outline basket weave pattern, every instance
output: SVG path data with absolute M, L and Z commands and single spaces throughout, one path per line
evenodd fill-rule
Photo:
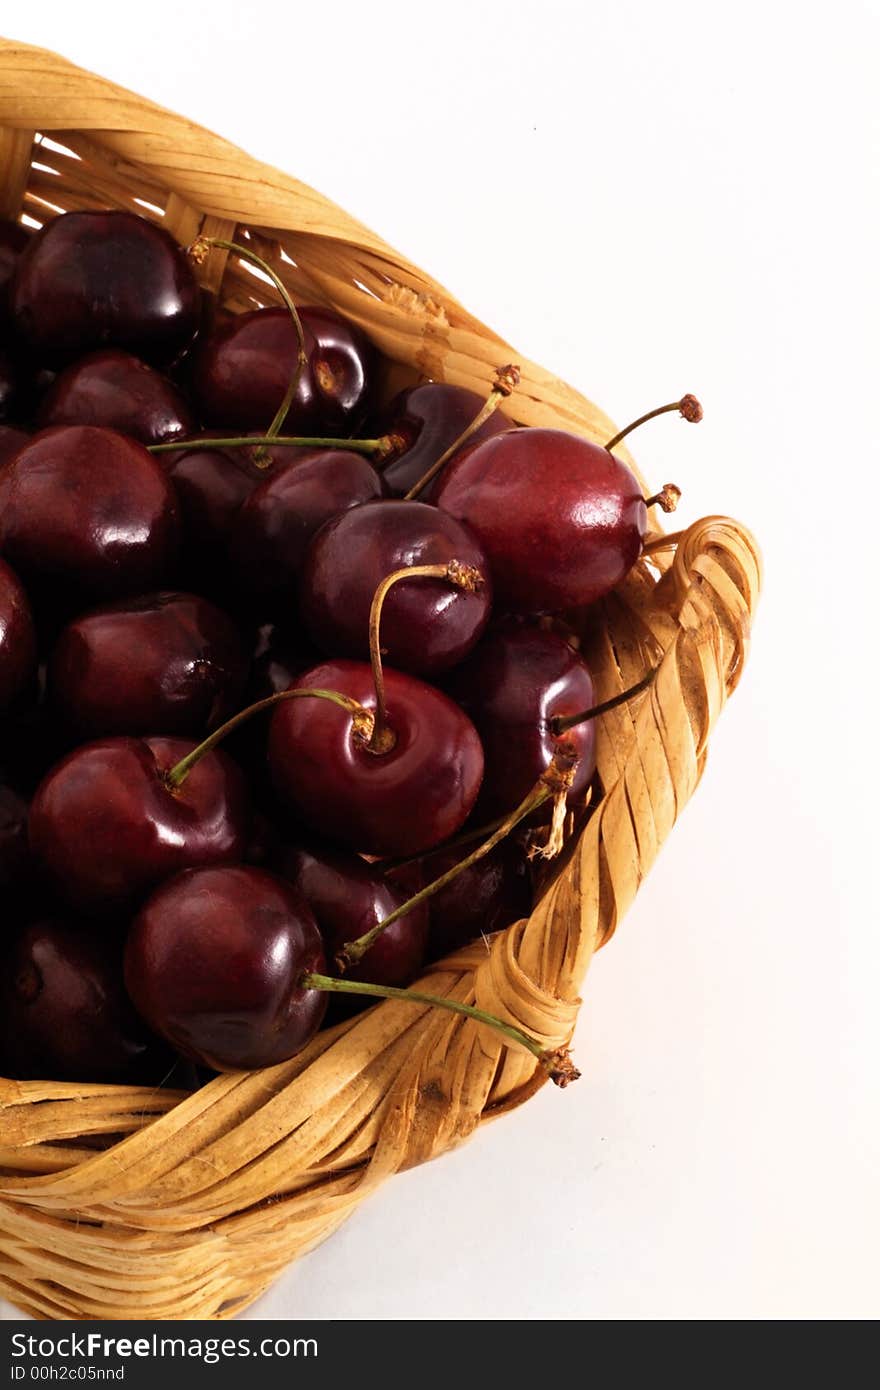
M 287 1263 L 328 1236 L 381 1180 L 463 1141 L 480 1122 L 522 1102 L 543 1083 L 532 1057 L 464 1018 L 421 1006 L 388 1001 L 316 1038 L 302 1055 L 262 1073 L 223 1075 L 193 1095 L 123 1087 L 0 1080 L 0 1290 L 23 1309 L 45 1318 L 204 1318 L 233 1316 L 259 1295 Z M 389 361 L 388 390 L 423 375 L 487 393 L 500 363 L 520 361 L 524 375 L 510 412 L 520 424 L 561 426 L 603 442 L 614 432 L 610 420 L 572 389 L 515 353 L 432 280 L 319 194 L 198 127 L 46 52 L 0 39 L 0 216 L 26 215 L 40 223 L 61 210 L 101 206 L 129 208 L 160 219 L 184 245 L 201 233 L 231 239 L 247 235 L 300 301 L 329 303 L 364 329 Z M 710 731 L 742 671 L 761 574 L 750 534 L 730 519 L 710 516 L 688 529 L 679 544 L 642 561 L 583 629 L 584 650 L 602 700 L 632 684 L 662 657 L 651 693 L 603 718 L 597 737 L 599 797 L 530 918 L 433 966 L 421 985 L 508 1018 L 552 1048 L 569 1043 L 590 956 L 611 936 L 702 773 Z M 273 301 L 273 291 L 226 251 L 214 250 L 198 271 L 204 284 L 237 311 Z

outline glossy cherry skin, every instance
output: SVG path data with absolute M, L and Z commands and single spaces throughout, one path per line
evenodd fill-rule
M 17 262 L 10 289 L 10 304 L 17 331 L 39 361 L 53 367 L 100 348 L 118 347 L 154 363 L 170 363 L 192 338 L 198 326 L 200 299 L 198 283 L 183 251 L 164 228 L 131 213 L 86 211 L 59 215 L 32 238 Z
M 75 618 L 59 635 L 49 667 L 49 691 L 58 718 L 81 738 L 96 738 L 121 734 L 202 736 L 238 710 L 247 675 L 248 662 L 242 639 L 234 623 L 212 603 L 192 594 L 165 591 L 97 608 Z
M 166 738 L 109 738 L 82 745 L 50 770 L 37 789 L 29 812 L 29 842 L 35 858 L 65 901 L 76 908 L 104 914 L 136 905 L 159 883 L 187 867 L 234 862 L 243 858 L 249 832 L 250 812 L 244 778 L 238 766 L 222 752 L 209 753 L 194 766 L 180 788 L 172 790 L 164 779 L 173 766 L 195 746 L 191 741 Z
M 0 424 L 0 468 L 12 458 L 23 445 L 27 443 L 30 436 L 23 430 L 6 425 Z
M 390 433 L 398 442 L 389 462 L 383 465 L 383 477 L 392 495 L 402 495 L 409 491 L 458 438 L 480 411 L 486 400 L 475 392 L 451 384 L 430 382 L 418 385 L 403 392 L 394 400 L 376 430 L 376 437 Z M 473 445 L 512 428 L 512 421 L 497 409 L 467 441 Z M 422 501 L 430 500 L 437 486 L 436 480 L 419 496 Z
M 209 424 L 247 431 L 267 429 L 286 394 L 298 358 L 298 340 L 290 315 L 285 308 L 265 308 L 233 316 L 216 326 L 197 348 L 193 369 L 193 389 L 202 417 Z M 357 427 L 370 403 L 373 387 L 374 351 L 356 328 L 329 309 L 306 307 L 299 310 L 304 332 L 307 360 L 282 432 L 289 434 L 347 435 Z
M 90 354 L 67 367 L 56 379 L 41 403 L 37 419 L 40 427 L 77 424 L 99 426 L 116 430 L 148 446 L 190 437 L 196 432 L 196 420 L 181 393 L 167 378 L 133 355 L 117 349 L 108 349 Z
M 295 608 L 297 583 L 311 539 L 326 522 L 359 504 L 380 498 L 385 493 L 379 475 L 366 459 L 350 450 L 318 451 L 270 474 L 243 502 L 232 523 L 230 551 L 238 576 L 262 609 L 288 615 Z
M 533 899 L 524 854 L 513 840 L 505 840 L 487 856 L 460 872 L 452 882 L 427 900 L 430 917 L 428 955 L 431 960 L 437 960 L 483 935 L 487 936 L 530 914 Z M 422 863 L 422 875 L 425 883 L 430 883 L 462 861 L 474 849 L 473 844 L 431 854 Z
M 32 682 L 36 671 L 36 638 L 31 610 L 25 590 L 16 575 L 6 563 L 0 560 L 0 713 L 10 708 L 25 693 Z
M 341 947 L 367 933 L 406 901 L 410 895 L 387 881 L 380 872 L 355 855 L 316 846 L 287 846 L 275 860 L 278 872 L 296 886 L 311 907 L 319 926 L 330 962 Z M 417 974 L 425 955 L 428 931 L 428 909 L 423 903 L 387 928 L 351 971 L 352 977 L 362 981 L 383 985 L 400 986 L 410 983 Z
M 18 572 L 38 606 L 42 604 L 67 609 L 156 589 L 171 576 L 178 555 L 179 521 L 176 497 L 162 469 L 141 445 L 116 432 L 88 426 L 67 426 L 42 431 L 20 450 L 0 474 L 0 551 Z
M 166 1059 L 165 1049 L 150 1035 L 126 996 L 122 975 L 122 951 L 119 941 L 82 923 L 48 919 L 31 924 L 14 942 L 0 983 L 0 1073 L 20 1079 L 73 1080 L 83 1082 L 136 1082 L 158 1079 Z
M 315 538 L 306 558 L 300 587 L 300 611 L 314 642 L 329 653 L 366 658 L 369 654 L 369 617 L 376 588 L 391 573 L 407 566 L 445 564 L 453 559 L 479 570 L 484 582 L 477 592 L 466 592 L 443 580 L 419 578 L 397 582 L 386 596 L 381 615 L 381 645 L 390 666 L 427 676 L 446 670 L 460 662 L 477 643 L 489 619 L 492 599 L 491 579 L 485 552 L 471 533 L 447 515 L 424 503 L 391 500 L 353 509 L 327 524 Z
M 611 591 L 626 575 L 639 556 L 647 527 L 647 511 L 639 482 L 627 466 L 601 446 L 563 431 L 542 428 L 509 431 L 462 453 L 443 478 L 436 495 L 437 505 L 473 529 L 489 556 L 498 605 L 525 612 L 551 612 L 588 605 Z
M 483 756 L 479 738 L 469 719 L 442 693 L 407 674 L 385 669 L 388 723 L 397 740 L 390 752 L 377 754 L 367 750 L 354 731 L 351 714 L 326 700 L 299 698 L 280 703 L 272 716 L 269 739 L 269 767 L 279 793 L 315 832 L 365 853 L 380 855 L 416 855 L 456 833 L 476 801 L 483 770 Z M 371 670 L 367 664 L 330 660 L 298 676 L 293 688 L 333 690 L 348 695 L 370 710 L 376 706 Z
M 587 710 L 595 703 L 592 679 L 582 658 L 559 633 L 507 620 L 493 627 L 467 662 L 451 674 L 447 689 L 466 711 L 481 734 L 485 755 L 485 774 L 476 813 L 477 820 L 489 820 L 508 814 L 526 797 L 550 763 L 559 743 L 549 724 L 553 717 L 571 715 Z M 585 791 L 594 770 L 595 724 L 590 720 L 574 727 L 563 737 L 574 745 L 578 758 L 569 802 L 576 804 Z
M 304 972 L 324 972 L 325 962 L 320 933 L 310 908 L 291 884 L 258 868 L 243 866 L 186 871 L 157 890 L 132 924 L 125 952 L 125 982 L 136 1007 L 152 1028 L 192 1060 L 219 1070 L 255 1069 L 279 1063 L 299 1052 L 317 1032 L 326 1010 L 327 994 L 298 985 Z

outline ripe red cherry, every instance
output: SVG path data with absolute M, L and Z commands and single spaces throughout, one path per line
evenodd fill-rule
M 38 604 L 68 609 L 154 589 L 168 579 L 177 557 L 179 524 L 176 498 L 162 469 L 141 445 L 114 431 L 85 426 L 68 426 L 42 431 L 20 450 L 0 474 L 0 551 L 16 569 Z
M 20 698 L 32 682 L 36 669 L 36 639 L 30 606 L 23 587 L 9 566 L 0 559 L 0 713 L 6 710 Z
M 33 854 L 61 896 L 73 907 L 103 914 L 135 905 L 158 883 L 187 867 L 234 862 L 244 857 L 249 828 L 249 806 L 243 775 L 237 765 L 221 751 L 207 754 L 192 769 L 181 786 L 172 789 L 167 780 L 170 770 L 195 746 L 190 741 L 166 738 L 112 738 L 84 744 L 49 771 L 34 795 L 29 814 L 29 839 Z
M 446 564 L 453 560 L 479 570 L 484 582 L 475 593 L 456 588 L 445 580 L 420 578 L 402 580 L 389 590 L 381 612 L 381 648 L 391 666 L 425 676 L 450 669 L 474 647 L 488 622 L 493 595 L 485 552 L 474 536 L 451 517 L 424 503 L 390 500 L 352 509 L 326 525 L 317 535 L 307 555 L 301 581 L 300 606 L 303 619 L 315 643 L 329 653 L 355 657 L 368 657 L 370 609 L 377 586 L 396 570 L 411 566 Z
M 247 675 L 247 659 L 240 634 L 231 620 L 211 603 L 190 593 L 160 592 L 132 600 L 125 600 L 79 615 L 60 634 L 49 667 L 49 689 L 58 718 L 83 739 L 114 735 L 203 735 L 237 710 Z
M 267 475 L 257 467 L 243 450 L 227 451 L 206 446 L 201 448 L 163 456 L 163 462 L 179 503 L 183 525 L 182 563 L 187 582 L 200 591 L 220 592 L 224 596 L 233 590 L 228 554 L 229 538 L 232 522 L 241 504 Z
M 78 424 L 99 426 L 117 430 L 147 446 L 192 436 L 196 426 L 193 414 L 178 389 L 166 378 L 138 358 L 116 348 L 90 354 L 68 367 L 59 375 L 41 403 L 37 419 L 41 427 Z
M 323 970 L 324 956 L 320 934 L 311 910 L 290 883 L 251 866 L 216 869 L 198 869 L 181 874 L 157 890 L 141 910 L 130 931 L 125 954 L 125 980 L 136 1007 L 152 1028 L 193 1061 L 220 1070 L 254 1069 L 282 1062 L 302 1049 L 318 1031 L 326 1009 L 326 994 L 298 986 L 303 973 Z
M 559 633 L 507 620 L 493 627 L 467 662 L 450 676 L 447 689 L 470 716 L 479 731 L 485 754 L 485 774 L 476 813 L 478 820 L 489 820 L 508 814 L 520 804 L 550 764 L 559 743 L 550 723 L 554 716 L 570 716 L 590 708 L 594 703 L 593 684 L 586 663 Z M 591 720 L 573 727 L 564 737 L 573 746 L 578 756 L 569 801 L 575 805 L 582 796 L 594 770 L 595 724 Z
M 193 391 L 205 422 L 244 431 L 267 428 L 285 397 L 298 358 L 299 346 L 295 328 L 287 308 L 268 308 L 235 315 L 217 326 L 197 349 L 193 369 Z M 335 437 L 352 432 L 366 412 L 373 388 L 374 356 L 372 348 L 352 325 L 329 309 L 307 307 L 299 310 L 308 362 L 302 373 L 282 431 L 291 434 L 318 433 Z
M 380 476 L 366 459 L 351 451 L 333 450 L 313 453 L 272 472 L 244 501 L 232 522 L 231 553 L 238 575 L 259 604 L 288 615 L 296 602 L 296 586 L 311 539 L 324 523 L 359 504 L 380 498 L 384 491 Z
M 386 880 L 381 872 L 354 855 L 315 846 L 288 846 L 276 858 L 277 871 L 296 886 L 311 907 L 321 932 L 330 960 L 343 945 L 364 935 L 408 900 L 409 894 Z M 365 982 L 396 986 L 408 984 L 416 975 L 424 959 L 428 929 L 427 905 L 421 904 L 389 926 L 357 963 L 356 978 Z
M 282 703 L 275 709 L 270 727 L 269 765 L 278 792 L 315 832 L 364 852 L 379 855 L 415 855 L 453 835 L 466 819 L 476 799 L 484 767 L 480 741 L 470 720 L 445 695 L 411 676 L 392 670 L 385 670 L 388 723 L 395 744 L 386 752 L 376 753 L 368 749 L 351 713 L 325 700 L 299 698 Z M 326 662 L 298 676 L 293 688 L 333 690 L 348 696 L 371 711 L 375 706 L 375 689 L 369 665 L 341 660 Z
M 463 452 L 442 477 L 436 496 L 437 505 L 473 530 L 489 556 L 498 605 L 526 612 L 556 611 L 586 605 L 604 596 L 621 581 L 638 558 L 647 527 L 647 510 L 639 483 L 631 471 L 604 447 L 559 430 L 540 428 L 509 431 Z
M 18 260 L 10 289 L 10 303 L 17 330 L 39 361 L 53 366 L 102 347 L 119 347 L 151 362 L 170 363 L 192 338 L 199 323 L 200 297 L 197 281 L 183 251 L 165 229 L 129 212 L 71 212 L 53 219 L 33 238 Z
M 0 988 L 0 1073 L 18 1078 L 131 1083 L 158 1078 L 166 1062 L 165 1049 L 151 1036 L 126 997 L 122 976 L 122 951 L 118 942 L 80 922 L 42 920 L 28 927 L 16 940 L 6 964 Z
M 377 436 L 389 434 L 398 442 L 389 462 L 382 468 L 383 478 L 392 495 L 403 495 L 423 477 L 431 466 L 455 442 L 481 409 L 485 400 L 475 392 L 451 384 L 430 382 L 418 385 L 401 393 L 392 403 L 376 431 Z M 475 444 L 512 428 L 512 422 L 497 409 L 472 435 L 468 445 Z M 421 495 L 421 500 L 430 500 L 438 486 L 435 480 Z
M 0 468 L 14 456 L 18 451 L 29 439 L 29 435 L 23 430 L 6 425 L 0 424 Z
M 469 866 L 447 885 L 427 900 L 430 917 L 428 952 L 430 960 L 437 960 L 483 935 L 487 936 L 530 914 L 532 897 L 526 860 L 516 841 L 506 840 L 484 858 Z M 427 884 L 442 875 L 462 860 L 474 846 L 462 846 L 432 854 L 422 862 L 422 877 Z

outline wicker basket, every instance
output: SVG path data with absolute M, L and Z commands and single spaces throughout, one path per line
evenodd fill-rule
M 47 1318 L 208 1318 L 233 1316 L 259 1296 L 288 1262 L 327 1237 L 381 1180 L 463 1141 L 479 1123 L 523 1102 L 544 1080 L 529 1054 L 501 1044 L 494 1033 L 446 1011 L 388 1002 L 318 1037 L 301 1056 L 261 1073 L 224 1075 L 193 1095 L 122 1087 L 0 1081 L 0 1290 L 23 1309 Z M 629 686 L 663 655 L 650 695 L 605 717 L 597 735 L 599 798 L 530 919 L 431 968 L 430 988 L 507 1016 L 551 1047 L 569 1042 L 577 1014 L 578 991 L 594 951 L 609 938 L 702 774 L 709 734 L 742 669 L 761 576 L 756 546 L 742 526 L 719 516 L 692 525 L 679 542 L 641 561 L 583 634 L 600 699 Z M 28 215 L 38 223 L 62 210 L 100 206 L 130 208 L 159 219 L 185 244 L 201 232 L 229 239 L 246 231 L 301 301 L 330 303 L 361 326 L 389 360 L 389 390 L 421 375 L 486 391 L 511 350 L 422 272 L 323 197 L 202 129 L 44 51 L 0 40 L 0 216 Z M 614 432 L 608 419 L 567 385 L 515 354 L 524 374 L 511 412 L 521 424 L 560 426 L 603 441 Z M 200 271 L 204 283 L 235 310 L 271 301 L 272 291 L 225 251 L 214 250 Z

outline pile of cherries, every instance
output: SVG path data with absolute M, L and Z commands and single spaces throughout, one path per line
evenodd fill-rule
M 383 363 L 359 329 L 328 308 L 284 305 L 228 316 L 200 290 L 195 270 L 209 242 L 183 251 L 162 227 L 126 211 L 62 214 L 31 237 L 18 225 L 0 223 L 0 1076 L 81 1081 L 196 1084 L 212 1071 L 262 1067 L 294 1056 L 327 1020 L 371 994 L 399 995 L 425 964 L 529 914 L 534 871 L 525 850 L 548 832 L 556 849 L 568 814 L 582 807 L 594 769 L 594 686 L 565 619 L 608 594 L 642 554 L 652 503 L 668 504 L 674 489 L 645 500 L 636 477 L 608 448 L 554 429 L 515 428 L 498 408 L 518 382 L 515 368 L 502 369 L 488 402 L 459 387 L 426 381 L 382 406 Z M 575 1074 L 568 1061 L 497 1021 L 563 1082 Z M 467 1006 L 406 991 L 404 996 L 492 1019 Z M 245 241 L 233 252 L 273 274 Z M 700 406 L 689 396 L 674 407 L 697 420 Z

